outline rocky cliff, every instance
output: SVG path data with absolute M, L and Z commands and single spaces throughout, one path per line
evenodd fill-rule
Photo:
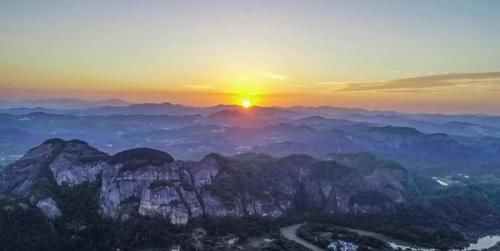
M 19 160 L 0 171 L 0 193 L 10 194 L 16 197 L 25 199 L 42 210 L 45 215 L 50 218 L 55 218 L 61 215 L 55 192 L 57 186 L 63 185 L 74 186 L 86 182 L 94 182 L 102 170 L 102 165 L 109 159 L 109 155 L 98 150 L 90 146 L 85 142 L 77 140 L 66 141 L 59 139 L 51 139 L 46 141 L 39 146 L 32 149 Z
M 411 191 L 412 179 L 405 169 L 398 165 L 383 165 L 379 160 L 359 165 L 354 162 L 344 162 L 337 160 L 325 161 L 314 159 L 306 155 L 293 155 L 282 158 L 273 158 L 269 156 L 249 154 L 231 157 L 211 154 L 196 162 L 175 160 L 167 153 L 152 149 L 144 148 L 132 149 L 110 156 L 91 147 L 86 143 L 78 140 L 66 141 L 58 139 L 52 139 L 29 151 L 23 158 L 1 171 L 0 176 L 0 192 L 28 199 L 32 204 L 39 207 L 47 217 L 54 218 L 61 216 L 57 195 L 54 191 L 63 186 L 70 188 L 86 182 L 99 184 L 98 201 L 102 216 L 121 220 L 138 215 L 169 218 L 173 224 L 184 224 L 192 218 L 207 216 L 254 216 L 277 217 L 290 213 L 303 213 L 312 211 L 330 213 L 370 213 L 390 210 L 397 204 L 408 202 Z

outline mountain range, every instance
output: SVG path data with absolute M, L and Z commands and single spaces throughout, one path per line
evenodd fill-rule
M 500 231 L 496 223 L 500 217 L 500 117 L 481 115 L 408 114 L 399 112 L 330 107 L 241 107 L 233 105 L 194 107 L 168 103 L 156 104 L 126 104 L 118 101 L 113 105 L 99 103 L 82 105 L 80 101 L 58 100 L 45 107 L 12 107 L 0 111 L 0 242 L 10 250 L 77 250 L 148 250 L 178 244 L 188 250 L 226 250 L 245 249 L 259 238 L 265 250 L 301 250 L 301 246 L 283 237 L 279 232 L 293 224 L 312 222 L 297 230 L 313 242 L 326 246 L 331 238 L 324 238 L 325 234 L 345 234 L 339 227 L 372 231 L 417 246 L 443 249 L 462 248 L 482 236 Z M 387 241 L 351 235 L 342 239 L 373 250 L 393 250 Z
M 402 165 L 394 161 L 381 159 L 369 153 L 336 153 L 330 155 L 330 160 L 320 160 L 304 154 L 276 158 L 265 154 L 250 153 L 228 156 L 212 153 L 197 161 L 178 160 L 168 153 L 150 148 L 133 148 L 110 155 L 80 140 L 65 140 L 54 138 L 46 141 L 27 152 L 22 158 L 0 170 L 0 218 L 4 225 L 0 227 L 0 233 L 26 231 L 27 225 L 17 219 L 29 219 L 37 231 L 25 233 L 35 246 L 54 241 L 64 250 L 83 241 L 90 249 L 102 245 L 110 245 L 115 248 L 133 245 L 128 237 L 118 242 L 104 243 L 100 236 L 119 231 L 120 224 L 147 224 L 152 219 L 163 223 L 154 227 L 166 231 L 182 232 L 197 226 L 211 229 L 217 221 L 242 219 L 266 221 L 277 226 L 292 219 L 308 218 L 328 222 L 341 215 L 346 217 L 336 220 L 336 224 L 373 229 L 423 246 L 462 247 L 469 239 L 498 229 L 494 222 L 500 219 L 500 199 L 491 182 L 470 184 L 465 180 L 450 187 L 441 185 L 433 179 L 411 173 Z M 372 221 L 385 221 L 383 229 L 374 228 L 381 223 L 366 225 L 360 220 L 370 216 Z M 2 242 L 17 246 L 18 236 Z M 149 236 L 144 239 L 148 245 L 155 243 Z M 405 129 L 401 133 L 414 134 L 418 132 Z M 46 224 L 53 226 L 41 234 Z M 227 231 L 240 231 L 228 226 Z M 11 219 L 13 209 L 18 215 Z M 393 250 L 384 244 L 385 250 Z M 182 226 L 167 230 L 171 226 Z
M 399 161 L 412 170 L 421 170 L 442 174 L 475 170 L 483 166 L 500 164 L 500 123 L 497 117 L 474 115 L 429 115 L 369 112 L 364 110 L 335 108 L 278 108 L 254 107 L 247 109 L 234 106 L 190 107 L 165 103 L 161 104 L 141 104 L 118 107 L 106 107 L 77 110 L 62 110 L 41 112 L 17 113 L 22 108 L 3 111 L 11 113 L 0 113 L 0 132 L 7 136 L 0 138 L 0 160 L 4 165 L 13 161 L 34 145 L 52 137 L 68 139 L 77 138 L 82 139 L 110 153 L 115 153 L 131 147 L 149 147 L 167 151 L 184 160 L 198 160 L 210 152 L 231 155 L 242 153 L 265 153 L 278 157 L 294 154 L 306 153 L 321 159 L 328 158 L 329 153 L 370 152 Z

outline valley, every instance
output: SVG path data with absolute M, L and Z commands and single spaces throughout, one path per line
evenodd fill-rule
M 0 116 L 2 137 L 0 143 L 3 165 L 0 171 L 0 191 L 3 216 L 9 217 L 11 208 L 26 208 L 17 213 L 55 227 L 46 240 L 60 240 L 63 250 L 79 243 L 67 236 L 76 236 L 91 249 L 113 248 L 129 246 L 179 245 L 188 250 L 195 246 L 204 250 L 245 248 L 257 250 L 272 250 L 326 247 L 330 244 L 391 250 L 401 246 L 461 250 L 478 241 L 481 248 L 489 248 L 500 230 L 495 223 L 500 219 L 500 139 L 472 133 L 448 121 L 460 120 L 488 125 L 489 129 L 499 127 L 495 117 L 404 114 L 334 108 L 277 108 L 253 107 L 249 110 L 228 106 L 194 108 L 168 104 L 153 105 L 125 105 L 113 108 L 82 108 L 76 116 L 74 110 L 53 110 L 49 113 L 26 110 L 7 110 Z M 118 236 L 114 235 L 122 227 L 133 229 L 146 227 L 170 235 L 173 239 L 164 239 L 148 235 L 136 243 L 126 231 Z M 307 241 L 295 235 L 319 223 L 321 227 L 332 228 L 334 235 L 322 234 L 323 242 Z M 203 237 L 192 237 L 193 232 L 201 232 Z M 414 128 L 409 127 L 408 117 L 412 117 Z M 42 233 L 33 232 L 32 238 L 38 238 Z M 6 226 L 14 227 L 12 222 L 4 222 Z
M 500 0 L 127 0 L 5 0 L 0 2 L 0 251 L 500 251 Z

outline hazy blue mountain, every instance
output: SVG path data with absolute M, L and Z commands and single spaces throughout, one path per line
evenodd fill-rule
M 47 106 L 27 106 L 17 102 L 17 107 L 4 108 L 0 107 L 0 113 L 23 115 L 35 112 L 86 116 L 107 115 L 119 114 L 124 115 L 201 115 L 207 117 L 207 121 L 218 119 L 214 123 L 224 123 L 230 126 L 243 126 L 247 125 L 258 126 L 268 125 L 276 120 L 284 121 L 294 119 L 300 120 L 294 123 L 314 123 L 318 126 L 326 126 L 349 122 L 368 123 L 373 125 L 386 126 L 412 127 L 426 133 L 443 133 L 451 135 L 470 137 L 500 137 L 500 117 L 483 115 L 454 115 L 432 114 L 416 114 L 387 111 L 373 111 L 362 109 L 331 107 L 263 107 L 255 106 L 250 109 L 245 109 L 235 105 L 221 105 L 206 107 L 195 107 L 169 103 L 127 104 L 117 101 L 90 102 L 86 101 L 60 100 L 54 102 Z M 231 112 L 244 114 L 239 120 L 227 114 Z
M 37 112 L 20 115 L 0 113 L 0 129 L 5 130 L 17 129 L 27 133 L 6 133 L 0 140 L 1 157 L 10 162 L 35 144 L 41 142 L 48 137 L 75 138 L 83 139 L 100 148 L 113 153 L 132 147 L 151 147 L 170 152 L 181 159 L 196 160 L 211 152 L 231 155 L 250 152 L 264 153 L 279 156 L 294 154 L 307 153 L 317 158 L 327 158 L 328 153 L 351 153 L 366 151 L 403 162 L 410 169 L 441 173 L 470 171 L 484 165 L 500 163 L 500 139 L 495 137 L 494 128 L 462 122 L 450 122 L 434 129 L 452 133 L 429 133 L 413 127 L 386 125 L 377 121 L 359 121 L 319 116 L 312 116 L 275 108 L 227 109 L 226 105 L 209 108 L 195 108 L 168 104 L 152 105 L 159 115 L 139 114 L 143 109 L 150 110 L 151 106 L 146 104 L 120 107 L 111 107 L 102 109 L 125 109 L 133 114 L 90 115 L 74 114 L 58 114 Z M 471 128 L 482 128 L 489 135 L 470 133 Z M 180 115 L 164 115 L 165 109 L 169 110 Z
M 109 106 L 125 106 L 130 104 L 125 101 L 117 99 L 113 99 L 94 101 L 89 101 L 78 99 L 62 98 L 60 99 L 48 99 L 26 100 L 22 100 L 10 101 L 0 100 L 0 109 L 21 108 L 37 108 L 37 107 L 49 109 L 62 109 L 66 110 L 71 109 L 81 109 L 98 107 Z

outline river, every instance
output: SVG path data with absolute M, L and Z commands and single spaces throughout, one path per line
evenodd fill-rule
M 300 223 L 302 224 L 297 224 L 281 228 L 280 231 L 281 235 L 287 239 L 295 242 L 300 244 L 305 247 L 314 251 L 321 251 L 325 250 L 309 242 L 304 240 L 297 236 L 297 229 L 298 229 L 306 223 Z
M 355 232 L 363 236 L 368 236 L 386 242 L 393 248 L 397 248 L 422 251 L 433 251 L 436 249 L 423 248 L 419 248 L 406 242 L 394 239 L 382 234 L 368 231 L 348 228 L 343 228 L 349 231 Z M 280 232 L 283 237 L 289 240 L 296 242 L 309 249 L 315 251 L 323 251 L 325 250 L 297 236 L 297 230 L 306 223 L 300 223 L 281 228 Z M 487 249 L 493 247 L 496 243 L 500 242 L 500 235 L 494 235 L 492 236 L 486 236 L 481 238 L 476 242 L 471 244 L 466 248 L 462 250 L 462 251 Z

